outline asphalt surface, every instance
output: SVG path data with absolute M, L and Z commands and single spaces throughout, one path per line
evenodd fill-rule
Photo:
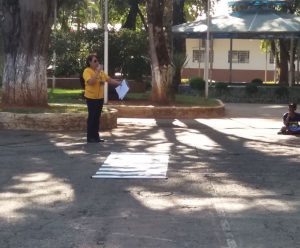
M 108 142 L 97 144 L 85 144 L 85 133 L 71 132 L 66 133 L 56 132 L 49 133 L 26 131 L 0 130 L 0 248 L 7 248 L 153 248 L 293 248 L 300 247 L 300 136 L 276 135 L 281 125 L 281 116 L 287 107 L 283 105 L 237 104 L 226 104 L 226 117 L 219 119 L 171 120 L 139 119 L 119 119 L 118 128 L 101 134 Z M 90 179 L 111 152 L 169 153 L 170 157 L 168 168 L 168 179 Z

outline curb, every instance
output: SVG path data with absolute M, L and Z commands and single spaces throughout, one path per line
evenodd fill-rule
M 217 100 L 221 106 L 211 107 L 203 107 L 193 106 L 189 107 L 175 106 L 147 106 L 113 105 L 109 105 L 118 110 L 118 117 L 125 118 L 152 118 L 163 119 L 178 118 L 185 119 L 206 118 L 210 118 L 225 117 L 225 106 L 221 100 Z
M 103 111 L 101 117 L 101 130 L 110 130 L 117 127 L 117 118 L 144 118 L 167 119 L 185 119 L 208 118 L 216 118 L 225 116 L 225 107 L 222 101 L 218 100 L 220 106 L 214 107 L 199 107 L 191 106 L 193 107 L 170 106 L 142 106 L 108 105 L 107 111 Z M 87 113 L 46 113 L 26 114 L 6 112 L 0 112 L 0 129 L 24 130 L 43 131 L 86 131 L 86 125 Z
M 43 131 L 85 131 L 86 127 L 87 113 L 47 113 L 29 114 L 25 114 L 6 112 L 0 112 L 0 129 L 28 130 Z M 117 127 L 117 115 L 118 111 L 112 108 L 108 108 L 107 111 L 103 111 L 101 117 L 101 130 L 109 130 Z

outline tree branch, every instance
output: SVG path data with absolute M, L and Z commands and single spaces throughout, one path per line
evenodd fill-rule
M 138 9 L 138 13 L 140 17 L 146 31 L 148 31 L 148 28 L 147 23 L 144 16 L 143 15 L 139 7 Z

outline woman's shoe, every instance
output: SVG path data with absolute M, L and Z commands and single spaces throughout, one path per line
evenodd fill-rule
M 99 143 L 102 142 L 100 143 L 105 142 L 105 140 L 100 138 L 88 138 L 87 141 L 89 143 Z
M 99 143 L 100 141 L 100 139 L 88 138 L 87 141 L 87 143 Z

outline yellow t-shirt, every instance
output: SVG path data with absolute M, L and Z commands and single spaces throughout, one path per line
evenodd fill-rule
M 106 82 L 109 78 L 109 76 L 101 70 L 99 73 L 97 78 L 96 79 L 96 83 L 92 85 L 90 85 L 87 83 L 89 79 L 90 79 L 95 75 L 95 71 L 92 68 L 88 67 L 84 70 L 83 75 L 83 77 L 85 81 L 85 97 L 91 99 L 100 99 L 104 98 L 104 82 Z

